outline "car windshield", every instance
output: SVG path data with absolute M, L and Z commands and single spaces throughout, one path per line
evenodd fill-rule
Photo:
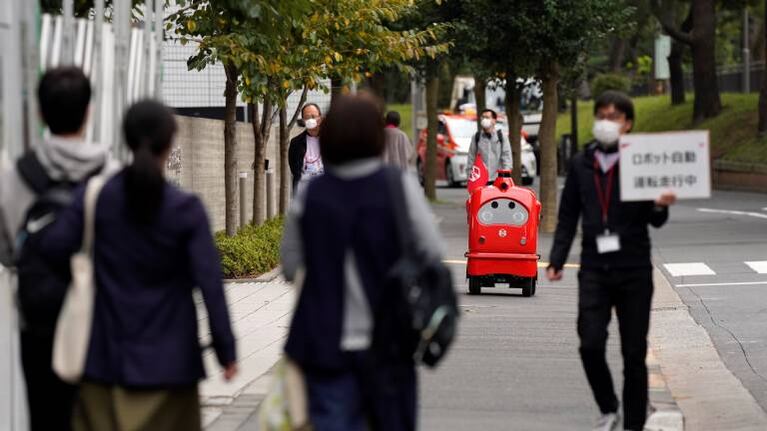
M 458 150 L 462 152 L 468 152 L 469 147 L 473 138 L 477 131 L 477 123 L 474 121 L 462 118 L 447 118 L 446 122 L 452 138 L 458 146 Z
M 447 124 L 451 134 L 454 139 L 467 138 L 472 138 L 477 131 L 477 122 L 466 119 L 462 119 L 456 118 L 454 119 L 447 119 Z

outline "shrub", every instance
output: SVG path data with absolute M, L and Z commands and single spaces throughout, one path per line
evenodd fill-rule
M 631 89 L 631 79 L 627 77 L 617 74 L 603 74 L 595 77 L 592 81 L 591 88 L 593 97 L 596 98 L 606 91 L 613 90 L 629 93 Z
M 254 277 L 270 271 L 279 264 L 279 249 L 283 228 L 283 218 L 275 218 L 259 226 L 249 225 L 239 230 L 235 236 L 229 238 L 224 232 L 220 232 L 215 235 L 215 244 L 220 255 L 223 273 L 225 278 L 233 278 Z

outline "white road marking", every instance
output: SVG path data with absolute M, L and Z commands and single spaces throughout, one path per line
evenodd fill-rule
M 767 219 L 767 214 L 763 214 L 761 213 L 744 211 L 728 210 L 724 210 L 704 208 L 698 208 L 698 212 L 723 214 L 734 215 L 746 216 L 758 218 Z
M 767 261 L 753 261 L 749 262 L 745 262 L 745 264 L 752 268 L 754 271 L 760 274 L 767 274 Z
M 665 264 L 664 266 L 671 275 L 675 277 L 684 276 L 713 275 L 717 275 L 714 271 L 704 263 L 700 262 L 696 262 L 692 263 L 675 263 Z
M 757 281 L 753 282 L 746 282 L 724 283 L 710 283 L 688 284 L 679 284 L 675 287 L 709 287 L 732 286 L 737 286 L 760 285 L 767 285 L 767 281 Z

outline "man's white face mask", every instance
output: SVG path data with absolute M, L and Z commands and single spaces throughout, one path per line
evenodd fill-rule
M 616 122 L 608 120 L 597 120 L 594 124 L 592 132 L 595 139 L 603 148 L 612 148 L 616 146 L 621 136 L 621 125 Z
M 305 121 L 306 130 L 307 129 L 311 130 L 317 128 L 318 124 L 318 120 L 313 118 L 311 118 Z
M 481 127 L 486 130 L 490 130 L 492 128 L 493 124 L 493 120 L 489 118 L 483 118 L 481 121 Z

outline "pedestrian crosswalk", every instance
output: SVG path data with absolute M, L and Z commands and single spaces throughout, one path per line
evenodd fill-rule
M 667 271 L 674 277 L 700 275 L 714 275 L 716 274 L 707 264 L 700 262 L 695 262 L 691 263 L 670 263 L 664 265 Z
M 704 262 L 688 262 L 684 263 L 667 263 L 663 265 L 667 272 L 673 277 L 701 276 L 712 275 L 717 275 L 717 272 Z M 752 272 L 758 274 L 767 274 L 767 260 L 762 261 L 746 261 L 741 263 L 743 266 L 743 272 Z
M 767 261 L 752 261 L 750 262 L 745 262 L 746 264 L 756 272 L 760 274 L 767 274 Z

